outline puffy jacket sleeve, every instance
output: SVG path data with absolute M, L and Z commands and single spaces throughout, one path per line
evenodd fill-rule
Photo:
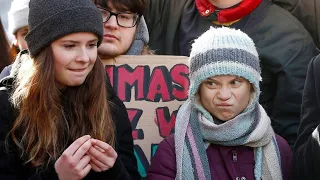
M 319 103 L 320 97 L 320 76 L 319 72 L 320 66 L 320 54 L 318 57 L 310 62 L 306 81 L 303 96 L 301 116 L 301 122 L 298 133 L 298 138 L 295 145 L 294 149 L 293 168 L 293 179 L 320 179 L 320 174 L 318 169 L 320 166 L 320 141 L 319 136 L 320 128 L 319 124 L 320 120 L 320 108 Z
M 148 170 L 146 179 L 149 180 L 174 180 L 176 176 L 176 159 L 174 145 L 174 138 L 173 134 L 164 139 L 161 143 L 160 143 L 154 156 L 151 160 L 151 164 Z
M 318 48 L 320 48 L 320 22 L 320 12 L 319 8 L 314 8 L 316 7 L 320 7 L 320 1 L 318 0 L 272 0 L 274 3 L 291 12 L 304 26 L 309 32 L 313 38 L 314 41 Z

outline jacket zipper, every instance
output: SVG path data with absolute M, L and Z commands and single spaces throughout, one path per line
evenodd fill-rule
M 237 162 L 237 155 L 236 151 L 233 150 L 232 153 L 233 153 L 233 157 L 232 158 L 233 162 Z

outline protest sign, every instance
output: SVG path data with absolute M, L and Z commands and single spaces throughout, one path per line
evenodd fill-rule
M 117 95 L 125 103 L 132 128 L 132 133 L 134 140 L 134 152 L 138 162 L 138 168 L 142 177 L 146 177 L 146 171 L 149 166 L 151 157 L 153 156 L 158 145 L 162 139 L 174 132 L 174 126 L 177 113 L 179 108 L 188 96 L 189 79 L 188 76 L 189 71 L 188 62 L 188 58 L 183 56 L 164 56 L 149 55 L 145 56 L 121 56 L 114 59 L 104 59 L 103 62 L 111 83 Z

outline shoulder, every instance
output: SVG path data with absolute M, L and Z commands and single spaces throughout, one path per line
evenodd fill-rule
M 259 30 L 263 32 L 269 39 L 273 37 L 279 41 L 279 37 L 285 38 L 298 39 L 304 40 L 306 42 L 313 42 L 311 36 L 299 20 L 294 17 L 291 13 L 268 0 L 264 0 L 261 4 L 251 15 L 250 19 L 251 19 L 250 23 L 256 23 L 256 26 L 258 26 Z M 294 36 L 288 36 L 288 34 L 294 34 Z M 257 32 L 254 29 L 253 32 Z
M 312 62 L 313 62 L 312 66 L 314 67 L 312 68 L 319 68 L 320 70 L 320 54 L 319 54 L 313 58 Z
M 160 161 L 165 157 L 170 157 L 170 159 L 175 159 L 175 151 L 174 138 L 174 134 L 172 134 L 168 136 L 161 141 L 158 146 L 154 157 L 151 159 L 155 159 L 151 161 L 153 162 L 156 161 Z
M 281 154 L 292 154 L 292 152 L 290 147 L 286 140 L 282 137 L 276 134 L 275 136 L 277 143 L 280 153 Z
M 278 135 L 275 136 L 280 153 L 281 160 L 281 164 L 282 170 L 284 177 L 290 177 L 292 165 L 292 157 L 293 159 L 292 151 L 289 145 L 285 139 Z
M 175 159 L 175 149 L 174 138 L 174 134 L 171 134 L 160 142 L 157 149 L 155 156 L 155 159 L 159 159 L 154 161 L 158 161 L 165 157 L 176 160 Z

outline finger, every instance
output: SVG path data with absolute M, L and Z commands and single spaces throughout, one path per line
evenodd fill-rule
M 101 152 L 95 148 L 93 147 L 89 149 L 89 153 L 92 160 L 95 159 L 103 164 L 103 165 L 108 166 L 109 159 L 107 155 L 106 154 Z M 96 165 L 99 165 L 97 162 Z M 100 168 L 102 167 L 100 166 L 99 166 Z
M 81 146 L 80 146 L 73 156 L 72 159 L 73 157 L 74 161 L 78 162 L 87 152 L 90 148 L 91 146 L 91 141 L 87 141 Z
M 117 155 L 117 154 L 113 148 L 108 144 L 102 141 L 98 140 L 96 140 L 96 142 L 95 146 L 97 146 L 104 150 L 108 156 L 112 157 L 116 157 Z
M 106 170 L 110 168 L 111 167 L 101 162 L 97 159 L 91 156 L 91 162 L 92 162 L 97 166 L 98 166 L 100 170 Z
M 94 162 L 90 161 L 90 164 L 92 168 L 95 172 L 101 172 L 102 171 Z
M 91 168 L 90 162 L 80 173 L 80 176 L 83 178 L 90 172 Z
M 74 141 L 64 152 L 64 154 L 69 156 L 73 156 L 78 149 L 86 142 L 90 139 L 90 135 L 86 135 L 84 136 L 83 136 Z
M 78 170 L 81 170 L 85 168 L 89 163 L 91 159 L 89 155 L 87 155 L 83 156 L 83 157 L 79 162 L 76 167 Z
M 95 145 L 94 148 L 95 148 L 102 153 L 105 153 L 105 150 L 104 150 L 98 146 Z

